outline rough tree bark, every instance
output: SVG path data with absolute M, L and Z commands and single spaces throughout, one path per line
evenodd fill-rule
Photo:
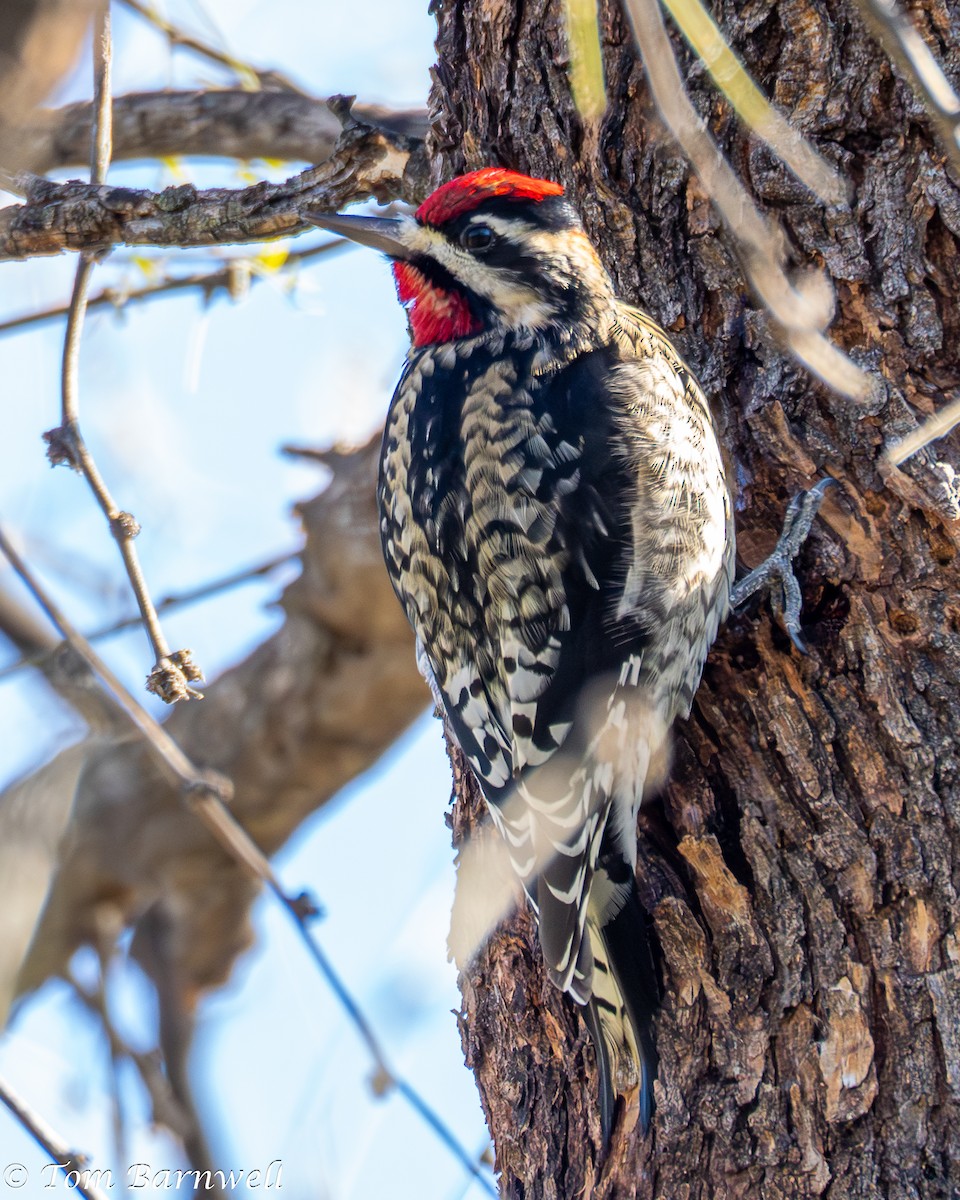
M 736 485 L 741 561 L 753 567 L 772 546 L 789 496 L 827 472 L 839 480 L 800 562 L 810 654 L 800 658 L 760 604 L 729 621 L 711 656 L 692 718 L 677 731 L 673 780 L 640 816 L 640 884 L 662 948 L 664 989 L 656 1120 L 647 1139 L 618 1130 L 607 1162 L 600 1153 L 592 1056 L 576 1012 L 544 980 L 526 911 L 507 921 L 463 976 L 462 1038 L 494 1136 L 504 1195 L 511 1197 L 956 1197 L 960 1185 L 960 911 L 957 900 L 960 784 L 956 706 L 959 660 L 957 435 L 897 470 L 883 464 L 883 447 L 910 429 L 958 383 L 960 193 L 945 171 L 925 117 L 849 5 L 841 0 L 761 0 L 712 6 L 725 32 L 763 88 L 853 185 L 851 205 L 824 210 L 738 125 L 690 55 L 677 43 L 694 102 L 762 207 L 782 223 L 798 263 L 825 267 L 838 293 L 833 336 L 879 383 L 874 398 L 855 404 L 826 393 L 780 352 L 744 287 L 704 194 L 657 125 L 623 17 L 610 0 L 599 5 L 610 108 L 599 129 L 584 129 L 571 104 L 560 0 L 439 0 L 439 59 L 432 99 L 435 178 L 493 162 L 561 180 L 580 209 L 623 295 L 642 304 L 670 329 L 712 396 Z M 960 22 L 941 0 L 923 0 L 913 14 L 955 82 L 960 68 Z M 457 840 L 479 822 L 477 789 L 455 753 Z

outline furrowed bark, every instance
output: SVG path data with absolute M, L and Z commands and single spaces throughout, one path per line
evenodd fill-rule
M 839 480 L 799 561 L 809 655 L 798 656 L 763 603 L 731 618 L 712 653 L 691 719 L 678 729 L 672 782 L 640 815 L 640 887 L 654 918 L 663 958 L 664 1003 L 658 1024 L 660 1063 L 655 1124 L 647 1140 L 618 1129 L 606 1162 L 600 1152 L 592 1055 L 577 1014 L 544 980 L 527 912 L 504 923 L 463 977 L 462 1039 L 493 1132 L 504 1196 L 572 1198 L 838 1197 L 943 1200 L 960 1190 L 960 857 L 960 763 L 956 711 L 960 670 L 958 434 L 896 469 L 884 464 L 883 450 L 941 404 L 960 381 L 960 197 L 923 114 L 849 4 L 831 0 L 719 4 L 713 13 L 760 85 L 853 185 L 851 204 L 824 209 L 735 121 L 680 43 L 675 43 L 694 103 L 763 209 L 781 222 L 796 264 L 826 268 L 838 295 L 832 336 L 878 383 L 868 401 L 844 401 L 813 382 L 779 350 L 746 290 L 703 191 L 658 126 L 623 18 L 613 2 L 599 6 L 610 109 L 600 126 L 583 127 L 570 100 L 562 4 L 551 0 L 441 0 L 431 136 L 434 181 L 493 162 L 563 181 L 623 295 L 649 310 L 674 336 L 713 400 L 737 489 L 738 539 L 743 565 L 753 567 L 772 549 L 788 498 L 827 472 Z M 960 69 L 960 30 L 954 10 L 928 0 L 911 11 L 955 83 Z M 459 842 L 480 820 L 475 781 L 453 751 L 457 794 L 453 833 Z

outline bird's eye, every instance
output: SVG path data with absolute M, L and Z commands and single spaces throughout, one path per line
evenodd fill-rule
M 478 251 L 487 249 L 492 245 L 495 239 L 495 235 L 492 229 L 485 225 L 470 225 L 462 233 L 459 240 L 462 247 L 471 251 Z

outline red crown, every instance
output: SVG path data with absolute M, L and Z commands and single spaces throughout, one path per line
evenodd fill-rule
M 476 208 L 489 199 L 498 197 L 539 202 L 546 198 L 563 195 L 563 186 L 551 181 L 533 178 L 501 168 L 491 167 L 474 171 L 451 180 L 432 193 L 418 208 L 416 215 L 421 222 L 439 226 Z

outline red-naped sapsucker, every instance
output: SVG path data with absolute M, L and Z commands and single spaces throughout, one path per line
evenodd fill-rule
M 528 897 L 537 910 L 543 956 L 551 979 L 585 1009 L 600 1063 L 602 1127 L 611 1128 L 615 1094 L 639 1086 L 641 1120 L 649 1122 L 656 1062 L 651 1023 L 659 999 L 657 976 L 635 883 L 637 810 L 663 772 L 673 719 L 689 713 L 707 653 L 727 610 L 734 569 L 734 526 L 722 459 L 705 394 L 663 331 L 642 312 L 620 301 L 572 206 L 556 184 L 491 167 L 442 185 L 411 217 L 316 216 L 316 223 L 390 256 L 400 298 L 407 307 L 413 344 L 388 414 L 380 470 L 381 533 L 386 564 L 453 734 L 472 767 Z

